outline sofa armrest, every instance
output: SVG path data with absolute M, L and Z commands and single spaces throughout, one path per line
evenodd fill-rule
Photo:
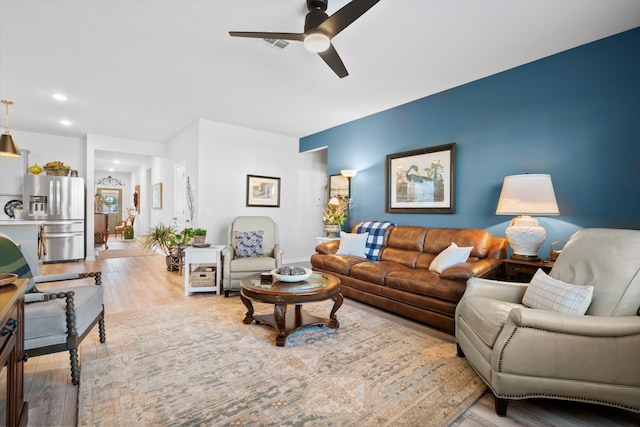
M 558 333 L 591 337 L 621 337 L 633 335 L 640 335 L 640 316 L 626 316 L 614 317 L 579 315 L 574 315 L 543 310 L 534 309 L 522 307 L 511 310 L 508 318 L 518 327 L 524 327 Z
M 221 252 L 223 264 L 223 274 L 227 275 L 230 270 L 230 266 L 231 260 L 233 260 L 235 256 L 235 252 L 233 246 L 229 244 L 227 244 L 223 250 Z
M 500 281 L 474 277 L 468 280 L 463 298 L 474 296 L 489 298 L 507 302 L 520 303 L 529 283 L 523 283 Z
M 500 259 L 490 258 L 485 258 L 474 262 L 467 262 L 455 265 L 444 270 L 440 275 L 443 279 L 461 279 L 466 280 L 475 277 L 487 277 L 492 273 L 500 269 L 502 262 Z
M 512 310 L 493 347 L 491 358 L 492 368 L 497 372 L 508 377 L 521 376 L 525 382 L 530 378 L 567 380 L 567 382 L 557 383 L 555 393 L 565 395 L 585 383 L 613 384 L 636 387 L 640 387 L 640 365 L 637 361 L 637 351 L 640 346 L 640 316 L 611 317 L 575 315 L 519 307 Z M 498 393 L 518 394 L 517 386 L 512 383 Z
M 315 249 L 317 253 L 324 254 L 336 254 L 340 245 L 340 241 L 338 240 L 333 240 L 335 241 L 330 241 L 321 243 L 317 245 Z
M 276 261 L 276 267 L 278 268 L 282 266 L 282 259 L 284 252 L 283 248 L 278 244 L 277 243 L 274 247 L 273 255 Z

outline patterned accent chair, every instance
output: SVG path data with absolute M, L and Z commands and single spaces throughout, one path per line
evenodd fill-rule
M 70 354 L 71 378 L 74 385 L 79 384 L 78 346 L 93 328 L 98 323 L 100 343 L 105 343 L 103 292 L 101 284 L 101 272 L 57 274 L 33 277 L 28 264 L 18 246 L 7 236 L 0 234 L 0 272 L 17 274 L 19 278 L 30 279 L 25 296 L 24 328 L 25 332 L 25 352 L 31 357 L 68 350 Z M 75 280 L 93 278 L 96 284 L 73 286 L 41 292 L 36 288 L 37 284 Z
M 544 294 L 545 298 L 554 302 L 555 306 L 542 309 L 530 308 L 539 304 L 526 294 L 528 287 L 535 289 L 539 286 L 535 280 L 530 284 L 504 282 L 477 278 L 468 279 L 466 290 L 456 309 L 455 334 L 458 346 L 458 355 L 463 355 L 493 392 L 497 415 L 505 416 L 509 399 L 544 398 L 579 401 L 616 407 L 640 413 L 640 364 L 637 359 L 640 348 L 640 230 L 594 229 L 576 231 L 562 250 L 549 276 L 555 285 Z M 593 287 L 592 300 L 584 303 L 586 314 L 569 314 L 580 288 Z M 569 294 L 568 289 L 574 289 L 574 295 Z
M 278 225 L 268 216 L 240 216 L 235 218 L 229 227 L 226 248 L 222 251 L 223 259 L 223 286 L 225 297 L 229 296 L 230 291 L 240 291 L 240 281 L 245 277 L 252 274 L 271 271 L 282 266 L 283 249 L 280 247 Z

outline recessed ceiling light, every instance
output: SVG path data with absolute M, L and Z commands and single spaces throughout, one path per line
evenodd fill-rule
M 108 171 L 110 172 L 114 172 L 114 169 L 113 168 L 109 168 Z
M 52 95 L 55 100 L 62 102 L 67 101 L 68 97 L 63 94 L 57 93 L 55 93 Z
M 65 119 L 61 119 L 63 120 L 60 120 L 60 124 L 61 124 L 65 126 L 71 126 L 72 124 L 72 122 L 68 120 Z
M 114 160 L 115 165 L 116 164 L 120 164 L 120 161 L 118 160 Z

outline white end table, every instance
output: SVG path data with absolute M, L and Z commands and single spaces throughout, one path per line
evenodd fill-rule
M 190 247 L 184 248 L 184 266 L 183 270 L 184 274 L 185 292 L 185 296 L 188 296 L 190 292 L 215 292 L 218 296 L 221 291 L 221 252 L 225 247 L 225 245 L 212 245 L 209 247 L 204 248 Z M 214 286 L 199 286 L 195 287 L 191 286 L 191 264 L 215 264 L 215 279 Z

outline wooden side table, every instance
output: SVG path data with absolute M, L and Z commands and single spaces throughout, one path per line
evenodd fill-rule
M 511 259 L 503 259 L 503 265 L 505 280 L 512 281 L 529 282 L 538 269 L 542 269 L 545 273 L 549 273 L 556 262 L 550 260 L 530 261 Z

